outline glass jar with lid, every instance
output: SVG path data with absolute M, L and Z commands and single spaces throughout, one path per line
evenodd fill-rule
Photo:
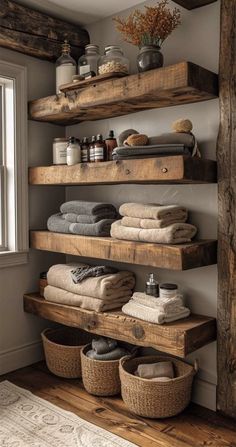
M 76 75 L 76 69 L 77 69 L 75 60 L 71 57 L 71 48 L 67 40 L 66 39 L 62 45 L 62 52 L 61 56 L 57 59 L 56 64 L 56 90 L 57 94 L 60 93 L 60 86 L 64 84 L 71 83 L 72 81 L 73 76 Z
M 99 46 L 93 44 L 89 44 L 85 46 L 85 54 L 80 57 L 78 63 L 78 71 L 80 75 L 83 75 L 90 72 L 94 72 L 96 76 L 98 73 L 98 61 L 100 57 L 99 50 Z
M 108 73 L 114 73 L 112 72 L 128 74 L 129 72 L 129 61 L 124 55 L 122 50 L 119 46 L 113 45 L 105 47 L 105 55 L 100 57 L 98 64 L 98 72 L 100 75 Z

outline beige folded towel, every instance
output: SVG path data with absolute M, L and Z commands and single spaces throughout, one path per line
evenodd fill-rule
M 132 300 L 137 303 L 141 304 L 144 306 L 149 307 L 153 309 L 157 309 L 163 312 L 163 313 L 170 312 L 174 313 L 173 312 L 183 306 L 183 299 L 182 295 L 178 294 L 175 298 L 163 298 L 155 297 L 139 292 L 135 292 L 132 296 Z
M 143 219 L 168 219 L 173 217 L 177 218 L 179 216 L 187 215 L 187 211 L 185 207 L 180 206 L 176 205 L 171 205 L 149 204 L 129 203 L 125 203 L 120 206 L 119 213 L 123 216 L 133 217 Z
M 182 306 L 177 309 L 174 313 L 164 313 L 156 309 L 150 308 L 136 302 L 131 300 L 122 307 L 122 312 L 132 317 L 140 319 L 151 323 L 158 324 L 169 323 L 181 319 L 188 317 L 190 314 L 190 310 L 187 308 Z
M 173 363 L 170 361 L 162 361 L 164 362 L 159 362 L 151 364 L 140 364 L 134 374 L 142 378 L 149 379 L 153 379 L 163 377 L 171 379 L 175 378 L 174 377 L 174 372 Z
M 120 298 L 110 301 L 106 301 L 92 297 L 87 296 L 83 296 L 66 291 L 59 288 L 47 285 L 44 291 L 44 296 L 46 300 L 52 302 L 71 306 L 80 307 L 80 308 L 94 311 L 98 312 L 102 312 L 114 309 L 121 308 L 123 304 L 129 300 L 130 296 Z
M 183 212 L 182 214 L 181 212 L 177 214 L 179 215 L 174 216 L 174 215 L 164 219 L 143 219 L 132 217 L 124 216 L 121 220 L 121 224 L 128 227 L 147 229 L 155 229 L 164 228 L 174 223 L 183 223 L 187 221 L 187 212 Z
M 124 240 L 146 242 L 150 243 L 171 244 L 179 244 L 183 243 L 190 242 L 192 238 L 196 235 L 198 229 L 194 226 L 186 223 L 179 223 L 173 224 L 165 228 L 157 229 L 141 229 L 123 226 L 120 220 L 113 223 L 111 227 L 111 236 L 114 238 Z
M 69 292 L 84 296 L 88 296 L 108 301 L 130 296 L 131 292 L 135 285 L 135 278 L 133 273 L 126 271 L 121 271 L 117 273 L 104 275 L 99 277 L 91 277 L 86 279 L 80 283 L 74 285 L 71 275 L 71 270 L 73 270 L 81 264 L 59 264 L 51 267 L 48 272 L 47 279 L 49 285 L 65 290 Z

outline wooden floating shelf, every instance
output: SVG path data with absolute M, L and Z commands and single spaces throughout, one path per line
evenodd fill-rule
M 123 241 L 110 238 L 81 236 L 43 231 L 31 231 L 31 248 L 48 251 L 103 260 L 107 260 L 140 265 L 145 265 L 153 267 L 170 269 L 175 270 L 185 270 L 215 264 L 217 261 L 217 242 L 213 240 L 206 240 L 177 245 L 166 245 L 145 243 L 139 242 Z
M 201 67 L 189 62 L 183 62 L 175 65 L 149 71 L 144 73 L 127 76 L 119 79 L 105 81 L 102 83 L 90 85 L 82 90 L 77 90 L 36 100 L 29 103 L 29 118 L 34 120 L 64 125 L 71 125 L 83 121 L 110 118 L 144 110 L 165 107 L 180 105 L 212 99 L 218 97 L 218 76 L 214 73 Z
M 217 181 L 216 165 L 216 161 L 179 156 L 169 156 L 157 158 L 141 160 L 137 159 L 131 160 L 122 160 L 103 163 L 84 163 L 72 166 L 62 166 L 34 167 L 29 169 L 29 183 L 32 185 L 87 185 L 129 183 L 144 183 L 142 184 L 155 183 L 213 183 Z
M 162 352 L 167 352 L 179 357 L 183 357 L 216 339 L 216 322 L 214 318 L 196 315 L 192 315 L 188 318 L 176 322 L 163 325 L 152 324 L 128 316 L 119 311 L 114 311 L 103 313 L 91 311 L 75 307 L 48 302 L 37 294 L 26 294 L 24 297 L 24 310 L 29 313 L 34 314 L 46 319 L 72 327 L 77 327 L 92 333 L 109 337 L 128 342 L 139 346 L 152 347 Z
M 217 1 L 218 0 L 174 0 L 175 2 L 176 3 L 189 10 L 195 9 L 197 8 L 211 4 Z

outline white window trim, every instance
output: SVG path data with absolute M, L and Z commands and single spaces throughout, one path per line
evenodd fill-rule
M 15 226 L 15 235 L 16 247 L 14 251 L 10 251 L 0 252 L 0 268 L 15 265 L 23 264 L 28 262 L 29 240 L 28 234 L 29 230 L 28 205 L 28 157 L 27 134 L 27 72 L 26 67 L 0 60 L 0 76 L 13 79 L 15 84 L 15 164 L 15 177 L 14 181 L 15 185 L 16 209 Z

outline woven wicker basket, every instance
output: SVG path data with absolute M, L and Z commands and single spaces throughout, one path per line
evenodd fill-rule
M 43 331 L 41 335 L 42 337 L 46 361 L 48 369 L 54 374 L 60 377 L 69 378 L 82 378 L 81 365 L 81 359 L 80 354 L 82 347 L 92 340 L 92 335 L 76 328 L 63 327 L 58 329 L 47 329 Z
M 87 392 L 93 395 L 100 396 L 112 396 L 120 393 L 121 389 L 121 386 L 119 374 L 119 360 L 104 361 L 96 360 L 90 358 L 86 356 L 87 351 L 91 349 L 91 345 L 89 344 L 82 349 L 81 352 L 82 378 L 84 386 Z
M 192 366 L 174 358 L 165 356 L 147 356 L 132 359 L 127 357 L 120 360 L 119 368 L 121 383 L 121 391 L 122 397 L 128 408 L 134 413 L 140 416 L 151 418 L 163 418 L 175 416 L 183 411 L 188 405 L 190 401 L 193 378 L 197 370 L 197 364 L 194 369 Z M 139 364 L 155 363 L 159 361 L 171 361 L 172 361 L 175 371 L 175 378 L 165 382 L 155 382 L 147 379 L 143 379 L 133 375 Z

